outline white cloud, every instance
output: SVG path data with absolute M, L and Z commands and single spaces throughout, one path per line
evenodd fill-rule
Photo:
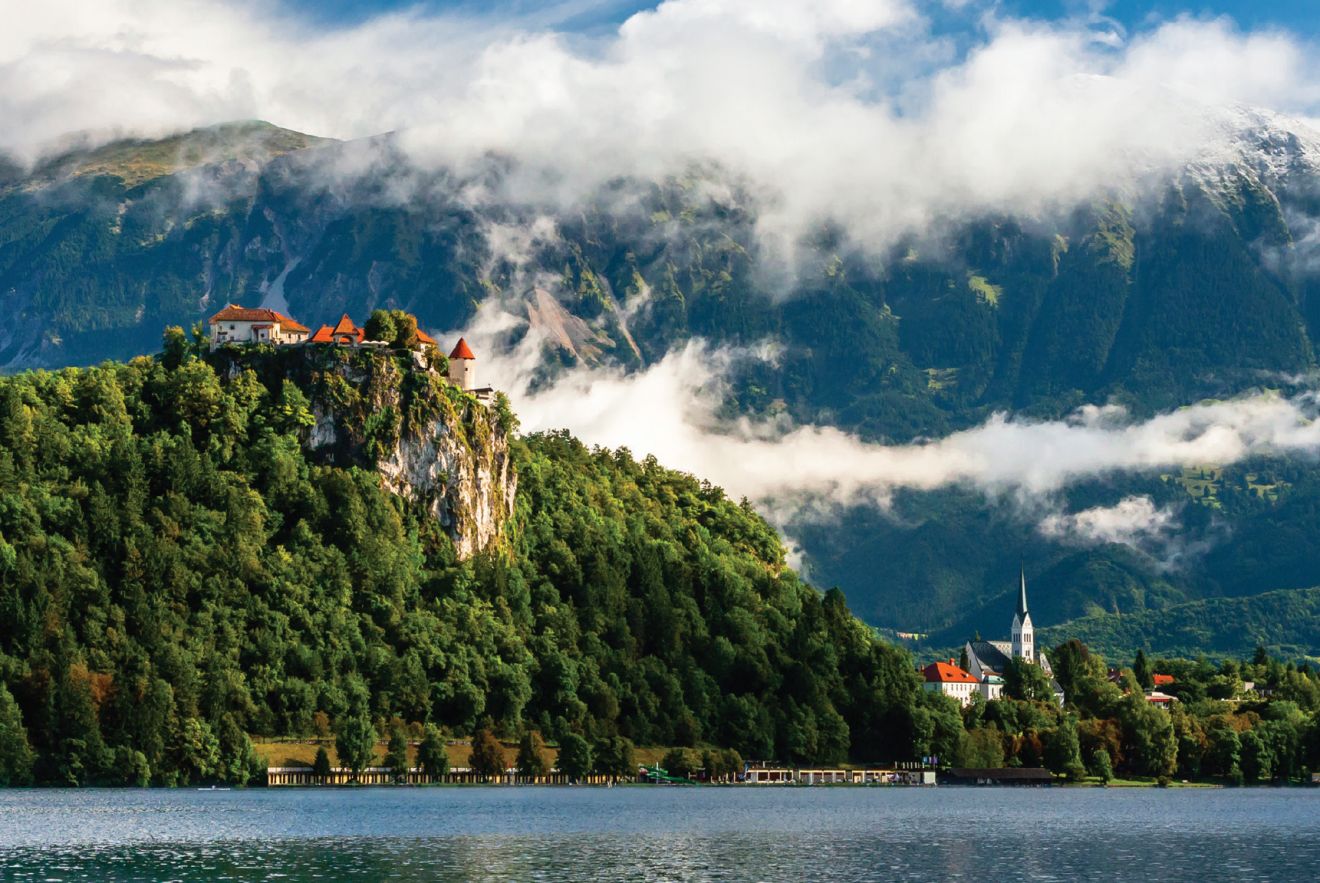
M 529 332 L 512 353 L 501 357 L 501 339 L 522 322 L 490 302 L 466 333 L 482 359 L 483 380 L 508 391 L 527 431 L 567 427 L 590 444 L 629 448 L 636 456 L 654 454 L 662 463 L 709 479 L 775 513 L 777 522 L 820 502 L 842 505 L 888 502 L 896 489 L 930 490 L 960 485 L 1039 504 L 1076 482 L 1122 473 L 1151 473 L 1194 464 L 1231 464 L 1249 457 L 1270 454 L 1315 456 L 1320 450 L 1316 396 L 1263 394 L 1191 406 L 1143 420 L 1132 420 L 1122 408 L 1087 406 L 1063 420 L 1037 421 L 997 414 L 979 426 L 930 441 L 893 445 L 869 443 L 833 427 L 718 419 L 728 370 L 735 359 L 763 357 L 743 350 L 714 350 L 696 341 L 633 375 L 609 368 L 581 369 L 535 389 L 529 381 L 544 339 Z M 1137 537 L 1150 500 L 1128 499 L 1112 510 L 1093 510 L 1050 523 L 1054 532 L 1093 539 Z M 1165 515 L 1154 509 L 1144 523 L 1154 528 Z
M 399 129 L 411 154 L 420 164 L 462 164 L 499 150 L 540 173 L 519 177 L 520 196 L 572 200 L 616 174 L 655 176 L 713 159 L 747 180 L 764 198 L 763 238 L 788 244 L 820 219 L 838 220 L 864 245 L 885 245 L 904 232 L 939 229 L 939 221 L 981 211 L 1044 212 L 1204 156 L 1221 156 L 1222 126 L 1205 107 L 1224 102 L 1256 103 L 1295 113 L 1316 112 L 1316 53 L 1284 33 L 1241 33 L 1226 21 L 1180 19 L 1127 38 L 1119 32 L 1098 41 L 1091 16 L 1050 23 L 1009 19 L 965 5 L 973 45 L 962 55 L 932 33 L 910 0 L 670 0 L 631 17 L 613 33 L 591 38 L 561 34 L 540 20 L 407 11 L 336 29 L 315 28 L 264 2 L 223 3 L 218 0 L 52 0 L 35 6 L 11 7 L 0 40 L 0 145 L 29 154 L 70 130 L 152 133 L 235 118 L 257 117 L 318 134 L 349 138 Z M 534 179 L 555 185 L 539 195 L 527 189 Z
M 1094 507 L 1074 513 L 1052 513 L 1043 518 L 1038 525 L 1041 532 L 1048 537 L 1086 544 L 1116 543 L 1132 546 L 1140 546 L 1163 540 L 1177 527 L 1175 511 L 1168 507 L 1157 507 L 1149 496 L 1129 496 L 1110 507 Z

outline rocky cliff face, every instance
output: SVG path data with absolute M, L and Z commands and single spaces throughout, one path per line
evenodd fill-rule
M 511 466 L 506 435 L 501 432 L 491 411 L 475 402 L 467 407 L 474 411 L 469 424 L 478 428 L 477 433 L 466 433 L 441 416 L 403 435 L 377 464 L 386 488 L 424 506 L 446 528 L 461 560 L 492 547 L 501 537 L 505 523 L 512 517 L 517 478 Z
M 284 408 L 296 411 L 302 407 L 303 446 L 323 463 L 372 469 L 380 473 L 384 487 L 426 509 L 444 528 L 454 544 L 460 560 L 497 546 L 513 513 L 516 484 L 507 435 L 498 413 L 447 382 L 435 361 L 408 354 L 329 347 L 300 347 L 269 351 L 235 351 L 218 357 L 233 359 L 237 366 L 268 358 L 267 370 L 279 371 L 297 387 L 298 394 L 286 390 Z

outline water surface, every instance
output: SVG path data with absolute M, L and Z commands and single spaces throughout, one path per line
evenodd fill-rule
M 0 791 L 0 880 L 281 880 L 517 881 L 527 880 L 759 881 L 968 880 L 1314 880 L 1320 867 L 1320 790 L 881 788 L 490 788 L 270 789 L 222 792 L 150 790 Z

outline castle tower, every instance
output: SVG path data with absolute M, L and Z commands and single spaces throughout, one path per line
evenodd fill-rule
M 1016 611 L 1012 624 L 1012 655 L 1016 658 L 1022 658 L 1030 662 L 1035 662 L 1036 658 L 1034 650 L 1034 630 L 1028 610 L 1024 569 L 1020 574 L 1020 588 Z
M 476 374 L 475 357 L 465 339 L 461 338 L 449 356 L 448 379 L 462 390 L 471 390 L 476 388 Z

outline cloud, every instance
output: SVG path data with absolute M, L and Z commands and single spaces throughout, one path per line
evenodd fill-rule
M 863 247 L 881 248 L 906 233 L 937 231 L 943 221 L 981 212 L 1045 213 L 1199 159 L 1224 157 L 1225 121 L 1214 109 L 1226 103 L 1259 104 L 1300 115 L 1317 111 L 1316 52 L 1286 33 L 1242 33 L 1226 20 L 1179 19 L 1130 36 L 1115 32 L 1097 41 L 1093 16 L 1046 22 L 983 13 L 979 4 L 952 4 L 966 25 L 958 41 L 934 32 L 918 4 L 901 0 L 670 0 L 628 18 L 615 31 L 591 36 L 561 32 L 547 16 L 464 15 L 411 10 L 341 27 L 314 26 L 265 2 L 222 3 L 217 0 L 52 0 L 10 16 L 0 40 L 0 145 L 31 157 L 69 130 L 152 134 L 235 118 L 258 117 L 313 133 L 349 139 L 395 129 L 412 160 L 423 167 L 471 165 L 494 152 L 515 158 L 529 173 L 516 178 L 517 197 L 561 203 L 586 196 L 615 175 L 654 177 L 712 161 L 746 181 L 762 202 L 761 238 L 785 250 L 821 221 L 836 221 Z
M 1038 526 L 1041 533 L 1049 537 L 1087 544 L 1102 544 L 1115 543 L 1133 546 L 1138 546 L 1163 539 L 1176 528 L 1176 514 L 1171 507 L 1157 507 L 1149 496 L 1129 496 L 1112 506 L 1091 508 L 1074 513 L 1052 513 L 1041 520 Z
M 781 524 L 814 505 L 887 504 L 898 489 L 933 490 L 958 485 L 1032 504 L 1047 502 L 1074 483 L 1119 474 L 1147 474 L 1187 465 L 1211 463 L 1226 465 L 1263 454 L 1315 456 L 1320 450 L 1317 396 L 1309 392 L 1290 397 L 1268 393 L 1190 406 L 1139 421 L 1117 406 L 1085 406 L 1063 420 L 1040 421 L 996 414 L 981 425 L 934 440 L 894 445 L 871 443 L 832 427 L 720 418 L 728 372 L 739 359 L 766 357 L 764 352 L 712 348 L 694 341 L 644 370 L 630 374 L 611 368 L 582 368 L 540 386 L 530 383 L 545 340 L 532 328 L 506 357 L 499 354 L 513 332 L 527 323 L 490 301 L 465 333 L 478 350 L 485 381 L 507 390 L 527 432 L 567 427 L 590 444 L 629 448 L 636 456 L 653 455 L 668 466 L 711 479 L 734 495 L 756 501 Z M 1134 540 L 1168 524 L 1167 515 L 1143 498 L 1130 498 L 1111 509 L 1095 509 L 1049 521 L 1044 529 L 1059 536 L 1119 542 Z

